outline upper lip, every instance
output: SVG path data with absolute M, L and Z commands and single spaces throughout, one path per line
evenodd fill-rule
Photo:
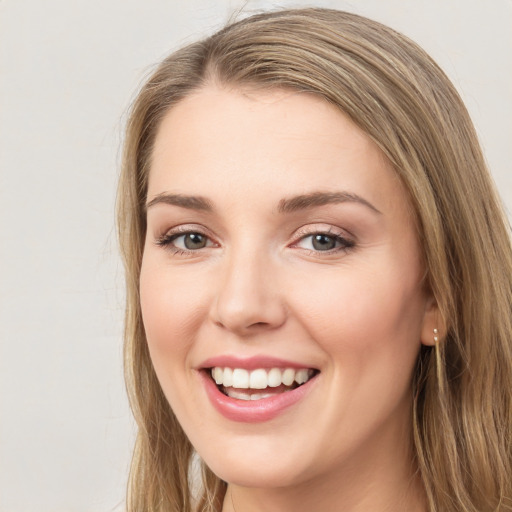
M 241 369 L 252 370 L 262 368 L 282 368 L 305 369 L 316 369 L 308 364 L 292 361 L 282 359 L 271 356 L 261 355 L 244 358 L 230 355 L 221 355 L 209 358 L 201 363 L 198 367 L 198 369 L 204 369 L 216 367 L 243 368 Z

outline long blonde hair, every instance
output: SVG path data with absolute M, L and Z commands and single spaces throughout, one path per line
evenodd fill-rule
M 189 475 L 193 450 L 162 393 L 149 357 L 140 311 L 138 283 L 146 225 L 144 207 L 153 142 L 161 119 L 174 104 L 212 80 L 237 87 L 288 88 L 313 93 L 339 108 L 370 136 L 392 163 L 410 195 L 418 227 L 418 236 L 424 257 L 427 283 L 439 306 L 444 326 L 442 340 L 433 347 L 423 347 L 418 359 L 413 386 L 413 426 L 415 454 L 431 512 L 512 511 L 512 254 L 509 227 L 489 176 L 474 129 L 464 105 L 447 77 L 422 49 L 402 35 L 378 23 L 350 13 L 324 9 L 300 9 L 256 15 L 233 24 L 210 37 L 179 50 L 164 60 L 145 84 L 134 103 L 128 123 L 118 201 L 119 235 L 126 268 L 127 300 L 125 343 L 125 368 L 127 388 L 139 430 L 133 457 L 128 493 L 128 511 L 190 512 L 194 509 L 213 512 L 221 510 L 226 484 L 203 466 L 203 486 L 195 504 Z

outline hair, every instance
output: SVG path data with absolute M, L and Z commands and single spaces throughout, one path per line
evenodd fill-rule
M 139 302 L 139 278 L 146 227 L 145 204 L 153 144 L 163 116 L 179 101 L 210 83 L 233 88 L 288 89 L 311 93 L 340 109 L 373 140 L 390 161 L 410 196 L 425 268 L 425 281 L 440 310 L 440 340 L 433 347 L 423 346 L 418 357 L 412 389 L 413 410 L 411 418 L 415 458 L 431 512 L 512 511 L 512 252 L 509 226 L 488 171 L 469 114 L 452 84 L 431 58 L 411 40 L 387 27 L 355 14 L 326 9 L 301 9 L 258 14 L 232 24 L 209 37 L 174 52 L 157 67 L 134 101 L 127 127 L 123 162 L 118 193 L 118 218 L 120 242 L 126 270 L 127 300 L 125 335 L 125 373 L 128 393 L 138 426 L 127 496 L 128 510 L 163 512 L 220 511 L 227 486 L 202 463 L 203 482 L 196 499 L 190 470 L 195 453 L 163 394 L 149 356 Z

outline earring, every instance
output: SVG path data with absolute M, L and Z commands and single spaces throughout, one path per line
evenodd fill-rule
M 438 329 L 436 328 L 434 328 L 433 331 L 434 334 L 433 339 L 435 343 L 437 343 L 439 339 L 438 336 Z

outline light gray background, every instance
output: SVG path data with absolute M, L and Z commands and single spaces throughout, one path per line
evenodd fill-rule
M 246 13 L 269 7 L 320 5 L 362 13 L 402 31 L 424 46 L 448 73 L 460 91 L 474 119 L 491 168 L 509 211 L 512 207 L 512 0 L 381 0 L 297 2 L 189 0 L 0 0 L 0 493 L 0 512 L 80 512 L 121 510 L 134 430 L 122 384 L 121 340 L 123 300 L 122 270 L 118 260 L 113 213 L 124 112 L 150 67 L 174 48 L 220 27 L 244 2 Z

